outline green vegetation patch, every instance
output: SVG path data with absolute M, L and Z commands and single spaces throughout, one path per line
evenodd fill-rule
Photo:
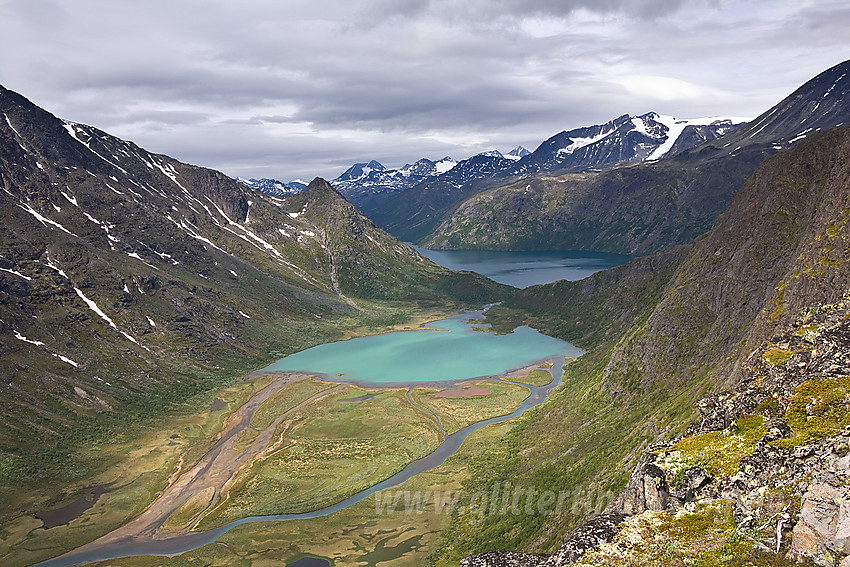
M 215 487 L 207 487 L 207 488 L 195 494 L 168 517 L 161 527 L 162 531 L 179 531 L 189 527 L 193 520 L 204 510 L 211 504 L 215 491 Z
M 762 355 L 762 359 L 767 363 L 773 366 L 784 366 L 797 351 L 798 350 L 790 350 L 782 349 L 773 345 Z
M 771 524 L 762 531 L 754 530 L 743 532 L 736 531 L 732 503 L 723 500 L 699 504 L 693 513 L 683 511 L 672 517 L 665 512 L 646 512 L 623 523 L 620 532 L 611 544 L 606 544 L 599 550 L 585 555 L 574 565 L 588 567 L 654 567 L 661 565 L 668 567 L 715 567 L 719 566 L 740 567 L 787 567 L 803 565 L 808 566 L 815 565 L 808 559 L 801 559 L 799 563 L 793 559 L 757 549 L 756 543 L 769 547 L 775 544 L 771 541 L 776 524 Z
M 807 444 L 812 441 L 835 435 L 850 423 L 850 407 L 848 403 L 850 391 L 850 376 L 831 379 L 822 379 L 807 381 L 796 388 L 795 393 L 789 402 L 785 420 L 795 433 L 794 437 L 772 441 L 772 445 L 788 447 Z
M 482 393 L 469 396 L 465 396 L 459 386 L 449 390 L 417 388 L 411 391 L 411 397 L 417 405 L 439 417 L 443 427 L 449 433 L 453 433 L 466 425 L 494 417 L 510 414 L 528 397 L 530 390 L 522 386 L 493 380 L 475 382 L 471 388 L 475 388 Z M 452 395 L 455 388 L 457 392 L 457 397 L 438 397 L 439 393 Z M 552 380 L 550 374 L 546 383 Z
M 306 379 L 292 383 L 262 403 L 257 409 L 251 419 L 251 427 L 260 430 L 266 429 L 282 414 L 308 399 L 312 396 L 336 386 L 336 384 L 326 383 L 310 379 Z
M 309 511 L 329 505 L 388 477 L 402 469 L 408 463 L 433 451 L 443 438 L 432 418 L 410 405 L 403 390 L 392 390 L 374 398 L 355 403 L 339 403 L 340 399 L 348 399 L 376 392 L 353 387 L 348 387 L 296 409 L 279 426 L 269 448 L 259 455 L 256 461 L 240 472 L 232 487 L 219 505 L 203 518 L 199 528 L 206 529 L 247 516 Z
M 737 421 L 738 432 L 724 437 L 723 432 L 711 432 L 682 439 L 675 444 L 665 458 L 676 474 L 695 467 L 701 468 L 713 476 L 721 475 L 732 476 L 737 472 L 743 458 L 754 453 L 758 442 L 762 440 L 766 432 L 762 416 L 743 416 Z
M 514 381 L 533 386 L 544 386 L 548 384 L 552 381 L 552 375 L 550 371 L 544 368 L 535 368 L 527 376 L 516 378 L 509 378 Z

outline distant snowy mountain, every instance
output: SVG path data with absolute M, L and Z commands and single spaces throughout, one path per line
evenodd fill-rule
M 513 161 L 517 161 L 531 153 L 531 152 L 522 146 L 518 146 L 506 154 L 503 153 L 497 150 L 489 150 L 476 155 L 481 155 L 490 157 L 505 158 Z
M 436 220 L 459 202 L 485 189 L 525 177 L 607 169 L 623 164 L 651 161 L 689 149 L 733 131 L 744 119 L 706 118 L 683 120 L 651 112 L 641 115 L 623 115 L 607 123 L 564 131 L 546 140 L 533 153 L 519 147 L 505 155 L 495 150 L 487 151 L 460 162 L 448 173 L 428 178 L 416 185 L 389 192 L 358 204 L 362 211 L 379 225 L 402 239 L 417 240 L 433 228 Z
M 375 160 L 365 163 L 356 163 L 349 168 L 333 182 L 335 183 L 356 182 L 366 179 L 374 173 L 375 176 L 379 176 L 387 170 L 382 164 Z
M 439 160 L 435 161 L 425 158 L 419 160 L 412 164 L 407 164 L 397 169 L 389 169 L 376 160 L 354 164 L 332 182 L 333 186 L 345 196 L 349 201 L 358 206 L 380 195 L 402 191 L 418 184 L 428 179 L 445 173 L 453 169 L 458 164 L 455 160 L 447 156 Z
M 713 117 L 692 119 L 681 119 L 651 112 L 638 116 L 623 115 L 607 123 L 562 132 L 546 140 L 533 152 L 521 159 L 509 173 L 517 175 L 597 168 L 616 163 L 656 160 L 666 155 L 680 152 L 728 133 L 747 120 L 743 119 Z
M 507 154 L 504 154 L 503 157 L 514 160 L 518 160 L 530 154 L 532 152 L 521 146 L 516 147 Z
M 278 180 L 266 178 L 256 179 L 245 179 L 237 177 L 237 181 L 252 188 L 271 195 L 284 195 L 297 193 L 307 186 L 307 183 L 299 179 L 285 183 Z
M 489 151 L 482 152 L 478 154 L 477 155 L 489 157 L 504 158 L 505 156 L 500 151 L 496 150 L 487 150 Z

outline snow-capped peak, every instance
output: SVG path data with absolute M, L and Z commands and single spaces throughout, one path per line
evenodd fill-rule
M 494 149 L 495 150 L 491 150 L 479 153 L 478 155 L 490 157 L 495 157 L 502 158 L 506 157 L 499 151 Z
M 283 195 L 295 193 L 306 187 L 306 183 L 300 182 L 300 180 L 293 181 L 288 184 L 275 179 L 266 178 L 256 179 L 254 178 L 246 179 L 238 177 L 235 179 L 243 184 L 267 194 L 278 195 Z
M 446 172 L 450 170 L 456 166 L 457 162 L 452 158 L 447 156 L 434 163 L 436 172 L 437 174 L 441 174 Z
M 531 152 L 522 146 L 520 145 L 515 148 L 503 156 L 512 159 L 518 160 L 525 156 L 530 154 Z
M 569 145 L 559 149 L 557 153 L 560 155 L 569 155 L 584 147 L 600 141 L 612 134 L 617 129 L 612 127 L 611 129 L 604 129 L 598 134 L 594 136 L 584 137 L 578 137 L 570 136 L 571 143 Z
M 646 160 L 656 160 L 668 153 L 687 126 L 703 126 L 728 124 L 731 130 L 732 125 L 750 121 L 746 118 L 722 117 L 706 117 L 690 119 L 678 119 L 673 116 L 660 115 L 655 113 L 650 113 L 654 121 L 666 127 L 666 140 L 648 156 Z

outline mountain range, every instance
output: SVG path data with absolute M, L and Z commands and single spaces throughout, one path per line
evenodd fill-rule
M 280 196 L 299 192 L 309 184 L 299 179 L 290 181 L 288 184 L 275 179 L 265 178 L 258 179 L 252 178 L 249 179 L 237 178 L 238 181 L 250 187 L 266 194 Z
M 351 202 L 359 207 L 368 206 L 369 202 L 378 199 L 387 194 L 398 192 L 415 185 L 426 179 L 440 175 L 452 169 L 458 162 L 447 156 L 439 160 L 435 161 L 425 158 L 397 169 L 389 169 L 376 160 L 362 163 L 357 162 L 330 183 Z
M 546 140 L 533 153 L 520 146 L 505 154 L 493 149 L 457 163 L 447 156 L 438 162 L 424 159 L 395 170 L 387 169 L 377 161 L 355 164 L 331 183 L 349 200 L 370 215 L 384 206 L 384 197 L 411 189 L 415 192 L 435 193 L 434 185 L 451 192 L 450 186 L 461 193 L 469 191 L 469 187 L 490 178 L 507 178 L 537 173 L 580 170 L 618 164 L 657 159 L 669 153 L 676 153 L 727 133 L 743 121 L 729 118 L 709 118 L 682 120 L 652 112 L 639 116 L 623 115 L 605 124 L 579 128 L 562 132 Z
M 818 75 L 754 120 L 715 139 L 668 157 L 625 167 L 563 175 L 535 175 L 510 183 L 493 184 L 457 198 L 449 192 L 434 209 L 423 208 L 434 196 L 404 193 L 406 201 L 395 203 L 397 211 L 390 216 L 392 202 L 374 219 L 402 237 L 417 240 L 424 247 L 506 249 L 590 249 L 631 254 L 644 254 L 691 241 L 709 229 L 717 216 L 726 208 L 736 191 L 764 159 L 816 132 L 850 122 L 850 102 L 846 96 L 850 83 L 844 63 Z

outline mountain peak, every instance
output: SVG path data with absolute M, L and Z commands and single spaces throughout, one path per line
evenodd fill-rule
M 254 178 L 245 179 L 237 176 L 236 180 L 243 184 L 267 194 L 280 196 L 300 192 L 307 184 L 299 180 L 294 180 L 289 183 L 285 183 L 276 179 L 266 178 L 262 178 L 258 179 Z
M 493 149 L 494 150 L 490 150 L 482 152 L 476 155 L 482 156 L 503 158 L 505 157 L 500 151 Z
M 321 177 L 315 177 L 301 192 L 306 195 L 313 194 L 331 193 L 340 194 L 331 184 Z
M 356 163 L 350 167 L 341 175 L 336 179 L 339 181 L 353 181 L 361 179 L 367 176 L 374 171 L 381 172 L 387 169 L 379 162 L 373 159 L 368 162 L 360 162 Z
M 522 146 L 520 145 L 515 148 L 506 154 L 508 156 L 515 156 L 521 158 L 525 156 L 530 154 L 531 152 Z

